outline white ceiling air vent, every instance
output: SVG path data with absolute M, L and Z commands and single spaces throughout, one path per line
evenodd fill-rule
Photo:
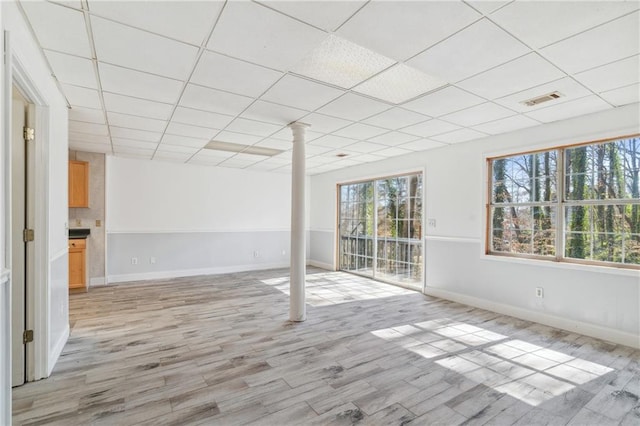
M 253 146 L 219 141 L 213 141 L 209 142 L 203 149 L 214 150 L 229 152 L 236 152 L 240 153 L 258 155 L 269 156 L 273 156 L 282 153 L 283 151 L 275 149 L 270 148 Z
M 557 99 L 563 96 L 562 94 L 556 91 L 556 92 L 549 93 L 538 97 L 523 101 L 521 103 L 527 106 L 534 106 L 539 104 Z

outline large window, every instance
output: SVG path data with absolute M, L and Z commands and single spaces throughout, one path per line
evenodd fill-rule
M 422 283 L 423 264 L 422 253 L 422 174 L 413 174 L 363 182 L 340 185 L 339 231 L 340 239 L 339 245 L 340 269 L 394 282 L 420 287 Z
M 574 146 L 539 152 L 490 159 L 491 193 L 488 209 L 489 231 L 487 249 L 489 253 L 570 261 L 621 265 L 631 267 L 640 267 L 640 137 L 631 137 L 611 141 Z

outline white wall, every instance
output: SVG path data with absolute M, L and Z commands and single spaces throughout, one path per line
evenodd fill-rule
M 0 424 L 10 424 L 11 420 L 11 343 L 10 278 L 7 264 L 6 251 L 7 219 L 8 207 L 5 203 L 5 195 L 9 190 L 6 173 L 8 169 L 5 162 L 8 157 L 6 149 L 8 145 L 5 140 L 5 131 L 4 114 L 0 114 L 0 125 L 2 141 L 0 145 L 0 202 L 3 206 L 0 210 L 0 349 L 0 385 Z M 4 101 L 4 68 L 0 65 L 0 102 Z M 3 17 L 2 4 L 0 4 L 0 23 Z M 4 112 L 4 103 L 0 109 Z
M 107 158 L 106 177 L 107 270 L 109 282 L 227 272 L 289 266 L 290 195 L 291 176 L 287 174 L 266 173 L 219 167 L 211 167 L 113 157 Z M 139 263 L 132 264 L 134 256 Z
M 612 268 L 569 265 L 550 262 L 505 260 L 483 255 L 485 197 L 487 180 L 484 160 L 487 156 L 632 134 L 640 132 L 638 104 L 625 107 L 456 145 L 315 176 L 311 180 L 311 257 L 323 253 L 326 260 L 335 258 L 336 183 L 414 170 L 425 170 L 425 217 L 436 219 L 437 228 L 426 228 L 426 293 L 443 297 L 630 345 L 640 346 L 640 272 Z M 535 299 L 534 288 L 544 286 L 545 299 Z

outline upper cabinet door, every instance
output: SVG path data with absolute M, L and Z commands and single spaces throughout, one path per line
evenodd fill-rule
M 89 166 L 88 162 L 69 160 L 69 207 L 89 207 Z

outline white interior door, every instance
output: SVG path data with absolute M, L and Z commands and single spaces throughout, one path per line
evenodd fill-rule
M 12 331 L 12 386 L 17 386 L 23 384 L 25 380 L 25 346 L 23 342 L 23 332 L 25 328 L 25 269 L 25 245 L 22 234 L 26 224 L 26 190 L 25 179 L 26 175 L 25 146 L 23 135 L 23 130 L 25 126 L 25 112 L 26 104 L 24 100 L 14 89 L 14 95 L 12 101 L 12 117 L 11 164 L 11 216 L 12 238 L 11 257 Z

